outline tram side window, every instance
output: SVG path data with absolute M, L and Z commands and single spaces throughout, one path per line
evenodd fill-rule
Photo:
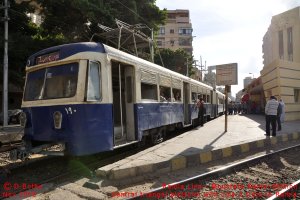
M 176 102 L 181 102 L 181 91 L 182 90 L 173 88 L 172 90 L 172 94 L 173 98 L 172 100 Z
M 192 102 L 197 102 L 197 93 L 193 92 L 192 93 Z
M 219 99 L 219 104 L 224 104 L 224 100 L 223 99 Z
M 206 101 L 207 103 L 211 103 L 210 95 L 206 95 Z
M 101 86 L 100 75 L 100 67 L 99 63 L 95 62 L 90 62 L 88 72 L 88 79 L 87 100 L 90 101 L 95 101 L 100 100 L 101 96 L 100 90 Z
M 162 86 L 160 86 L 160 102 L 172 101 L 171 100 L 171 88 Z
M 24 97 L 24 100 L 27 101 L 42 99 L 42 93 L 43 85 L 44 81 L 45 69 L 41 70 L 35 71 L 34 72 L 30 72 L 27 76 L 27 80 Z
M 157 85 L 149 84 L 145 83 L 141 83 L 141 98 L 144 99 L 157 100 Z

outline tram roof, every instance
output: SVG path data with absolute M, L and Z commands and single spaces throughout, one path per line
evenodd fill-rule
M 170 75 L 190 82 L 195 84 L 199 84 L 208 88 L 212 90 L 212 87 L 201 82 L 195 80 L 173 71 L 153 63 L 143 59 L 119 50 L 109 46 L 101 43 L 89 42 L 82 42 L 78 43 L 73 43 L 60 45 L 44 49 L 34 54 L 29 57 L 27 63 L 27 67 L 30 67 L 34 65 L 63 59 L 67 57 L 75 54 L 81 52 L 89 52 L 87 51 L 93 52 L 106 53 L 109 55 L 121 58 L 126 61 L 130 63 L 138 63 L 145 66 L 151 66 L 153 70 L 158 70 L 162 72 Z M 40 61 L 41 59 L 40 63 L 36 63 Z
M 212 87 L 201 82 L 197 81 L 193 79 L 178 73 L 156 64 L 135 56 L 119 50 L 109 46 L 105 45 L 104 46 L 107 53 L 107 54 L 112 56 L 121 58 L 129 63 L 138 63 L 141 65 L 145 66 L 149 66 L 152 67 L 147 69 L 152 70 L 157 70 L 170 75 L 174 77 L 180 78 L 180 79 L 188 81 L 192 83 L 204 86 L 210 88 L 208 89 L 212 89 Z
M 80 52 L 85 52 L 89 51 L 102 53 L 106 53 L 104 47 L 102 43 L 86 42 L 83 42 L 79 43 L 75 43 L 65 44 L 44 49 L 34 54 L 29 57 L 27 63 L 27 67 L 30 67 L 34 65 L 53 61 L 60 60 Z

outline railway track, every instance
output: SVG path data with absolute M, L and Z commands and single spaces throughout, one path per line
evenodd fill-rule
M 22 141 L 18 140 L 20 141 L 16 141 L 4 143 L 0 143 L 0 153 L 2 153 L 12 150 L 21 146 L 22 145 Z
M 4 185 L 6 183 L 12 184 L 16 184 L 21 187 L 11 189 L 13 192 L 12 197 L 20 193 L 26 193 L 26 191 L 33 188 L 27 188 L 26 186 L 24 190 L 21 186 L 24 182 L 27 185 L 36 185 L 36 186 L 48 183 L 55 183 L 62 182 L 75 177 L 76 176 L 93 177 L 93 172 L 96 167 L 103 166 L 117 161 L 127 156 L 134 154 L 139 149 L 125 148 L 126 149 L 121 149 L 114 152 L 109 152 L 95 155 L 91 156 L 65 158 L 67 157 L 48 157 L 47 159 L 43 159 L 38 162 L 33 162 L 26 164 L 21 165 L 21 166 L 6 170 L 7 173 L 5 178 L 5 182 L 0 179 L 0 185 Z M 3 194 L 0 198 L 1 199 L 5 198 L 6 189 L 0 186 L 0 194 Z
M 2 166 L 2 168 L 5 173 L 2 180 L 0 179 L 0 186 L 6 183 L 12 184 L 16 184 L 20 186 L 25 183 L 28 187 L 32 185 L 38 186 L 49 183 L 56 183 L 58 184 L 65 181 L 69 181 L 75 178 L 82 177 L 86 177 L 90 178 L 94 176 L 94 169 L 113 163 L 126 157 L 134 154 L 149 147 L 149 144 L 141 147 L 136 148 L 136 146 L 129 146 L 122 148 L 116 150 L 112 152 L 107 152 L 88 156 L 76 157 L 61 157 L 45 156 L 38 158 L 30 159 L 24 162 L 20 163 L 10 163 L 6 166 Z M 32 188 L 25 187 L 25 189 L 19 188 L 10 189 L 13 191 L 12 197 L 21 193 L 27 194 L 25 193 Z M 6 198 L 8 194 L 4 187 L 0 187 L 0 199 Z M 181 133 L 187 129 L 184 129 L 179 131 L 175 131 L 173 134 L 166 138 L 167 140 Z M 0 175 L 1 178 L 1 172 Z
M 269 199 L 300 199 L 300 188 L 299 184 L 300 180 L 300 145 L 291 147 L 260 156 L 225 167 L 184 180 L 162 186 L 147 193 L 131 198 L 132 199 L 153 199 L 157 198 L 170 199 Z

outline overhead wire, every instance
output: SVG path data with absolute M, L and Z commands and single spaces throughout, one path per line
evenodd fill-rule
M 137 13 L 133 10 L 128 7 L 118 0 L 116 0 L 117 2 L 126 8 L 138 17 L 143 20 L 144 23 L 146 23 L 147 27 L 150 23 L 147 21 Z M 162 58 L 160 52 L 159 47 L 158 49 L 157 44 L 155 40 L 151 41 L 153 42 L 154 47 L 156 47 L 158 51 L 159 56 L 161 60 L 162 65 L 164 66 Z

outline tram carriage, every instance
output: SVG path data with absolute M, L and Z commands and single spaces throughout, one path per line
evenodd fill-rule
M 20 149 L 11 153 L 11 157 L 23 159 L 33 152 L 37 152 L 46 146 L 50 146 L 54 144 L 63 144 L 64 149 L 60 154 L 77 155 L 85 155 L 112 150 L 119 147 L 139 142 L 147 138 L 154 143 L 160 142 L 168 130 L 192 125 L 197 123 L 197 109 L 195 101 L 199 95 L 205 100 L 206 118 L 214 118 L 224 113 L 224 95 L 209 86 L 167 69 L 100 43 L 86 42 L 61 45 L 40 51 L 30 57 L 26 67 L 26 81 L 22 104 L 21 124 L 24 128 L 24 135 L 23 139 L 26 145 L 26 149 Z

